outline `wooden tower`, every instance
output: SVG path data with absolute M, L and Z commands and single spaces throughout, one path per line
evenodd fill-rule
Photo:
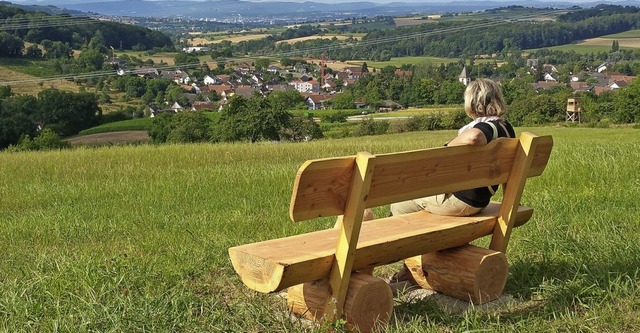
M 581 102 L 582 98 L 568 98 L 567 102 L 566 115 L 566 121 L 576 122 L 581 123 L 582 118 L 581 117 L 582 109 Z

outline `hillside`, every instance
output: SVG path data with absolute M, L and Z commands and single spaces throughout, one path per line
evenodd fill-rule
M 304 323 L 290 320 L 282 298 L 248 291 L 233 271 L 226 250 L 232 246 L 331 227 L 335 219 L 322 219 L 305 223 L 290 223 L 288 216 L 291 186 L 296 170 L 306 159 L 350 155 L 362 150 L 377 153 L 441 146 L 455 131 L 413 133 L 293 144 L 213 144 L 119 147 L 43 152 L 13 153 L 0 152 L 0 212 L 3 227 L 0 231 L 3 253 L 0 263 L 1 324 L 8 331 L 151 331 L 310 332 Z M 432 299 L 413 302 L 398 300 L 389 331 L 396 332 L 491 331 L 552 332 L 556 331 L 633 332 L 640 330 L 640 271 L 639 214 L 635 200 L 640 194 L 638 164 L 640 140 L 636 130 L 517 128 L 517 132 L 527 131 L 553 135 L 555 143 L 550 162 L 542 176 L 527 182 L 522 203 L 535 208 L 533 219 L 513 232 L 508 253 L 509 275 L 505 291 L 511 302 L 484 310 L 478 306 L 463 312 L 449 312 Z M 376 268 L 374 275 L 386 279 L 399 265 Z M 389 213 L 388 206 L 374 210 L 379 217 Z M 603 189 L 615 188 L 615 195 Z

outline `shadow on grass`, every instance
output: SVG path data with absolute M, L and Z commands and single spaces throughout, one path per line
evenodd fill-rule
M 532 261 L 517 261 L 510 266 L 510 273 L 504 293 L 511 297 L 511 302 L 484 310 L 480 307 L 471 307 L 466 310 L 453 310 L 444 308 L 441 304 L 431 297 L 415 301 L 401 301 L 394 306 L 393 326 L 400 327 L 413 324 L 418 320 L 438 327 L 447 326 L 453 329 L 460 325 L 487 327 L 494 325 L 518 325 L 533 318 L 554 318 L 556 314 L 563 313 L 579 314 L 605 302 L 612 302 L 625 297 L 632 297 L 639 292 L 636 282 L 640 274 L 640 256 L 620 256 L 606 262 L 582 262 L 571 257 Z

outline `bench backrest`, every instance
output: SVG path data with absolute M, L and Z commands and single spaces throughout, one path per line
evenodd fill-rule
M 506 183 L 516 162 L 516 154 L 524 151 L 521 140 L 501 138 L 481 147 L 462 146 L 450 147 L 442 147 L 397 153 L 376 155 L 374 158 L 371 181 L 366 199 L 366 207 L 373 207 L 438 194 L 479 187 Z M 343 215 L 346 210 L 354 175 L 358 173 L 356 162 L 357 155 L 344 157 L 311 160 L 302 165 L 296 176 L 290 207 L 290 216 L 293 221 L 301 221 L 319 217 Z M 524 132 L 523 137 L 537 138 L 536 146 L 526 154 L 532 154 L 530 165 L 515 165 L 521 169 L 526 168 L 524 178 L 541 175 L 548 161 L 553 142 L 550 136 L 536 137 Z

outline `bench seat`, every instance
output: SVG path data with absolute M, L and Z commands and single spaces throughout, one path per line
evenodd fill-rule
M 362 224 L 353 265 L 354 271 L 391 263 L 414 256 L 466 244 L 480 237 L 492 234 L 500 208 L 500 203 L 493 202 L 482 212 L 476 216 L 466 217 L 439 216 L 423 212 L 419 212 L 369 221 Z M 334 228 L 288 237 L 233 247 L 228 250 L 233 266 L 245 285 L 254 290 L 267 293 L 279 291 L 294 285 L 324 278 L 329 274 L 334 260 L 339 228 Z M 534 211 L 530 208 L 519 206 L 513 226 L 519 226 L 527 222 Z

